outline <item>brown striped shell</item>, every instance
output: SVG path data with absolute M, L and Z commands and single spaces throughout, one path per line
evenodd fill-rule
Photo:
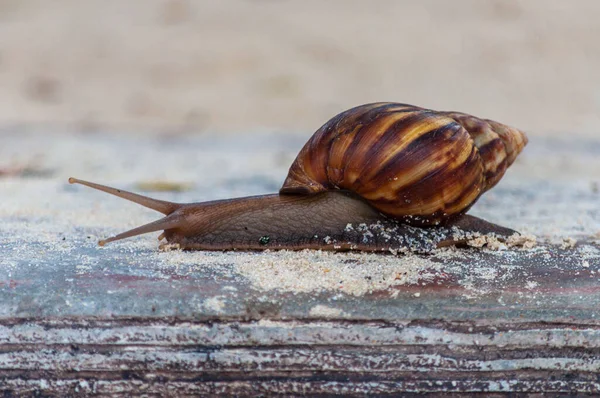
M 336 189 L 351 191 L 361 196 L 381 212 L 413 225 L 434 225 L 466 212 L 482 194 L 496 184 L 527 143 L 527 135 L 516 129 L 493 121 L 455 112 L 440 112 L 400 103 L 375 103 L 356 107 L 341 113 L 324 124 L 307 142 L 290 168 L 288 176 L 281 189 L 280 194 L 311 194 Z

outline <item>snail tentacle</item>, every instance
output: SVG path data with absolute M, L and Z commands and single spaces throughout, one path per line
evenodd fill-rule
M 122 190 L 95 183 L 71 177 L 67 180 L 71 184 L 79 184 L 87 186 L 133 202 L 162 213 L 168 215 L 172 213 L 182 206 L 176 203 L 150 198 L 149 197 Z

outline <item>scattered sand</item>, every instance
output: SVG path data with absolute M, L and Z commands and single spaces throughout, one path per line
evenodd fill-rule
M 480 248 L 485 247 L 488 249 L 497 251 L 500 250 L 506 250 L 509 248 L 516 248 L 521 247 L 525 249 L 530 249 L 535 247 L 537 243 L 537 239 L 534 235 L 528 234 L 522 235 L 518 234 L 514 234 L 504 241 L 493 235 L 480 235 L 475 237 L 467 242 L 468 246 Z
M 235 263 L 236 270 L 251 282 L 253 286 L 262 290 L 278 290 L 296 293 L 326 291 L 335 291 L 356 296 L 384 290 L 394 286 L 416 284 L 420 282 L 434 279 L 437 271 L 441 269 L 441 264 L 433 262 L 427 258 L 410 255 L 398 257 L 356 253 L 343 254 L 341 258 L 338 254 L 318 251 L 307 251 L 302 253 L 288 252 L 257 257 L 240 256 Z
M 212 297 L 203 301 L 203 307 L 211 311 L 218 313 L 223 312 L 224 306 L 225 308 L 225 303 L 221 297 Z
M 339 317 L 344 315 L 344 313 L 341 309 L 330 307 L 323 305 L 316 305 L 310 309 L 309 313 L 311 316 L 328 318 L 329 317 Z
M 574 248 L 577 243 L 577 239 L 570 237 L 566 237 L 568 238 L 564 238 L 562 244 L 561 243 L 561 248 L 565 249 L 569 249 Z

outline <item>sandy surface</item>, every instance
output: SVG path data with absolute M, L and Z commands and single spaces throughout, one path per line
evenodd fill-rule
M 30 133 L 13 135 L 0 150 L 0 167 L 6 174 L 0 181 L 0 235 L 4 249 L 1 264 L 6 284 L 10 283 L 12 273 L 24 272 L 22 267 L 53 267 L 59 264 L 75 268 L 73 272 L 88 276 L 102 271 L 136 275 L 155 271 L 167 278 L 174 273 L 182 278 L 206 272 L 213 279 L 226 274 L 233 284 L 249 284 L 254 290 L 314 294 L 324 291 L 359 296 L 381 291 L 393 296 L 395 287 L 437 282 L 441 274 L 454 273 L 467 298 L 490 293 L 502 283 L 515 283 L 525 294 L 540 284 L 540 280 L 533 278 L 527 262 L 552 269 L 577 268 L 593 277 L 600 271 L 600 207 L 598 146 L 592 141 L 578 141 L 543 138 L 533 139 L 529 147 L 498 185 L 477 203 L 470 213 L 522 232 L 538 243 L 527 248 L 487 245 L 485 239 L 472 244 L 480 249 L 448 249 L 429 256 L 389 256 L 362 254 L 337 254 L 314 252 L 227 253 L 159 251 L 155 233 L 98 247 L 97 240 L 159 218 L 154 212 L 87 188 L 67 184 L 67 177 L 74 176 L 134 191 L 153 186 L 167 188 L 167 192 L 146 192 L 151 196 L 180 202 L 199 201 L 275 192 L 284 178 L 288 167 L 306 137 L 266 134 L 232 140 L 228 138 L 144 136 L 88 135 Z M 218 296 L 199 306 L 217 312 L 222 303 Z
M 38 0 L 0 0 L 0 127 L 23 128 L 39 127 L 75 131 L 161 131 L 170 133 L 223 132 L 246 134 L 263 130 L 283 132 L 309 132 L 343 109 L 362 103 L 391 100 L 439 109 L 464 111 L 517 126 L 532 134 L 581 135 L 598 138 L 600 133 L 600 25 L 598 21 L 600 2 L 592 0 L 567 1 L 549 0 L 495 1 L 462 0 L 446 1 L 307 1 L 59 0 L 49 3 Z
M 593 278 L 599 266 L 600 212 L 600 52 L 598 47 L 600 2 L 592 1 L 479 1 L 367 2 L 353 1 L 309 2 L 229 1 L 219 2 L 153 1 L 57 1 L 50 6 L 40 1 L 0 1 L 0 175 L 0 244 L 2 280 L 7 287 L 23 267 L 53 267 L 63 264 L 90 278 L 100 266 L 132 276 L 152 270 L 169 275 L 226 275 L 261 292 L 281 291 L 293 293 L 341 292 L 357 297 L 377 292 L 395 295 L 394 287 L 433 282 L 439 274 L 451 271 L 467 297 L 486 294 L 499 286 L 495 282 L 517 283 L 519 292 L 535 289 L 526 264 L 540 258 L 550 267 L 580 269 Z M 500 184 L 475 206 L 471 213 L 522 232 L 538 245 L 526 249 L 514 248 L 481 239 L 472 243 L 480 249 L 441 251 L 433 256 L 386 256 L 311 252 L 249 253 L 204 253 L 160 252 L 153 234 L 99 248 L 95 241 L 157 218 L 155 213 L 87 189 L 66 184 L 69 175 L 136 191 L 164 188 L 151 195 L 177 201 L 198 201 L 277 192 L 295 155 L 313 131 L 336 112 L 361 103 L 384 100 L 402 101 L 442 109 L 454 109 L 497 119 L 528 131 L 532 141 Z M 218 313 L 224 302 L 214 294 L 197 305 Z M 334 312 L 318 307 L 313 313 Z

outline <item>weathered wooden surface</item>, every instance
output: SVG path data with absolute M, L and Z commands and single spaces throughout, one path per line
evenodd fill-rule
M 174 200 L 207 199 L 275 191 L 300 140 L 288 143 L 263 136 L 233 145 L 224 141 L 156 138 L 142 142 L 133 138 L 34 136 L 13 137 L 3 149 L 4 159 L 24 148 L 47 153 L 46 160 L 0 180 L 0 384 L 6 392 L 63 396 L 72 394 L 159 395 L 355 394 L 510 392 L 600 393 L 600 344 L 600 207 L 593 168 L 598 147 L 593 142 L 574 147 L 544 140 L 508 176 L 473 209 L 475 214 L 539 237 L 534 248 L 502 247 L 443 250 L 433 255 L 391 256 L 307 252 L 229 253 L 159 252 L 155 236 L 150 235 L 98 248 L 97 239 L 153 219 L 155 214 L 101 194 L 67 185 L 69 173 L 134 190 L 141 179 L 157 178 L 196 183 L 189 192 L 152 194 Z M 564 158 L 561 175 L 547 159 Z M 140 154 L 134 164 L 125 159 L 134 152 Z M 160 150 L 162 162 L 153 158 Z
M 133 319 L 97 320 L 72 320 L 5 323 L 0 327 L 3 336 L 0 356 L 4 387 L 37 391 L 46 389 L 61 394 L 80 392 L 111 393 L 135 390 L 146 393 L 197 394 L 331 393 L 380 394 L 435 391 L 542 392 L 597 392 L 600 388 L 597 376 L 600 369 L 600 329 L 596 326 L 581 327 L 570 324 L 527 323 L 516 324 L 508 322 L 503 326 L 480 325 L 476 322 L 409 321 L 401 322 L 369 321 L 362 322 L 322 320 L 185 322 L 172 319 L 148 320 Z

